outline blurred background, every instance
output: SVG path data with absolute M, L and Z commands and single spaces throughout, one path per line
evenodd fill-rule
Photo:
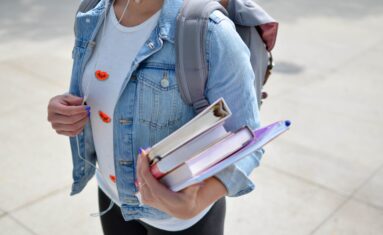
M 257 2 L 281 23 L 274 55 L 277 64 L 274 73 L 266 87 L 269 96 L 262 107 L 262 123 L 267 124 L 280 119 L 291 119 L 293 123 L 291 130 L 279 139 L 268 146 L 260 166 L 251 173 L 257 188 L 241 198 L 228 198 L 226 225 L 226 234 L 256 234 L 333 235 L 337 234 L 378 235 L 383 234 L 383 90 L 382 68 L 383 56 L 383 2 L 379 0 L 348 1 L 332 0 L 315 1 L 311 0 L 262 0 Z M 88 215 L 98 210 L 95 180 L 91 182 L 81 194 L 70 197 L 72 165 L 68 138 L 55 134 L 47 120 L 47 103 L 51 97 L 67 91 L 71 69 L 71 52 L 73 44 L 73 23 L 78 1 L 18 0 L 1 0 L 0 5 L 0 168 L 0 235 L 87 235 L 102 235 L 99 220 Z

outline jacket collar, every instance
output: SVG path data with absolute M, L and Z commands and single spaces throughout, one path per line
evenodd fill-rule
M 183 0 L 164 0 L 164 2 L 159 20 L 159 27 L 160 31 L 159 33 L 161 38 L 168 40 L 174 43 L 175 39 L 176 29 L 176 19 L 180 9 L 181 9 L 183 2 Z
M 183 1 L 184 0 L 164 0 L 164 2 L 161 11 L 158 24 L 159 30 L 159 36 L 163 39 L 167 40 L 173 43 L 174 43 L 175 39 L 176 27 L 176 18 L 181 7 L 182 7 Z M 110 7 L 113 1 L 114 0 L 106 0 L 104 1 L 108 1 L 108 8 Z M 101 6 L 100 7 L 105 8 L 103 2 Z

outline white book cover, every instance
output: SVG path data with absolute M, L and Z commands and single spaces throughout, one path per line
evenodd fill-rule
M 231 116 L 231 112 L 229 108 L 223 98 L 219 98 L 200 113 L 177 130 L 159 142 L 152 146 L 148 156 L 152 164 L 158 161 L 165 156 L 179 147 L 211 128 L 212 128 L 225 120 Z

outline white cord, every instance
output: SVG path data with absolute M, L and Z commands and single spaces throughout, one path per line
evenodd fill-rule
M 118 21 L 120 23 L 123 18 L 128 7 L 130 3 L 130 0 L 128 0 L 126 5 L 120 18 Z M 114 1 L 113 2 L 114 4 Z
M 79 135 L 76 135 L 77 149 L 78 154 L 79 158 L 83 160 L 86 163 L 92 166 L 101 176 L 105 178 L 105 176 L 99 168 L 94 164 L 88 160 L 83 157 L 80 150 L 79 137 Z M 109 207 L 105 210 L 101 212 L 91 213 L 90 216 L 95 217 L 100 217 L 107 213 L 107 212 L 113 208 L 114 202 L 111 200 Z M 106 9 L 109 9 L 108 2 L 106 3 L 105 12 L 103 25 L 102 27 L 101 38 L 104 38 L 105 31 L 105 27 L 108 14 L 109 11 Z M 84 105 L 89 95 L 90 86 L 92 82 L 93 79 L 89 79 L 89 80 L 84 91 L 84 98 L 82 104 L 83 105 Z M 94 70 L 97 68 L 99 61 L 99 55 L 96 59 L 95 63 Z M 128 2 L 124 10 L 123 14 L 125 14 L 125 12 L 130 1 L 131 0 L 128 0 Z M 113 7 L 115 0 L 113 0 L 111 7 Z

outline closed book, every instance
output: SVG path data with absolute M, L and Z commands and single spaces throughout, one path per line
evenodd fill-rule
M 234 133 L 231 133 L 227 136 L 218 142 L 196 155 L 188 160 L 183 164 L 166 175 L 159 180 L 166 185 L 175 185 L 187 180 L 229 156 L 240 149 L 253 139 L 253 134 L 251 130 L 247 127 L 243 127 Z
M 227 167 L 244 158 L 248 156 L 268 143 L 289 129 L 291 122 L 287 120 L 273 123 L 265 127 L 263 127 L 253 131 L 254 137 L 248 144 L 238 151 L 223 160 L 201 172 L 191 177 L 187 178 L 185 176 L 185 180 L 178 182 L 180 183 L 162 182 L 167 186 L 173 191 L 176 192 L 196 183 L 198 183 L 214 175 L 223 170 Z
M 172 152 L 165 156 L 159 161 L 151 166 L 150 169 L 151 172 L 154 177 L 159 178 L 186 161 L 220 140 L 229 134 L 225 129 L 223 123 L 207 131 L 193 139 L 188 143 L 183 145 Z
M 227 118 L 231 116 L 231 112 L 228 107 L 223 98 L 220 98 L 209 106 L 196 116 L 180 128 L 162 140 L 151 147 L 151 150 L 148 155 L 151 165 L 158 161 L 171 152 L 208 130 L 224 122 Z

